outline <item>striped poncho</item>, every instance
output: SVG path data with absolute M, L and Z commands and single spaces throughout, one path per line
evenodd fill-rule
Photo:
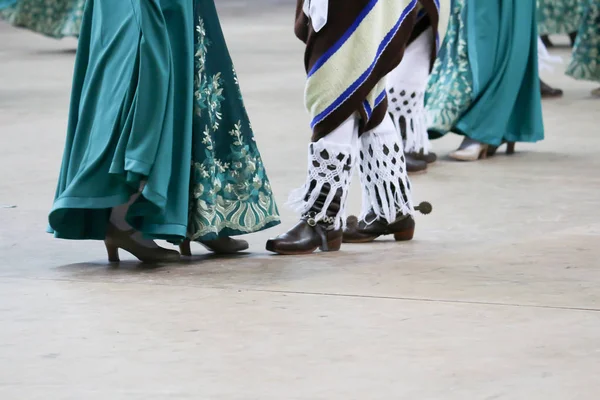
M 378 126 L 382 121 L 387 110 L 387 102 L 384 77 L 400 63 L 406 44 L 411 37 L 419 13 L 426 12 L 433 27 L 437 26 L 439 11 L 439 0 L 318 0 L 328 2 L 328 15 L 326 24 L 316 32 L 309 18 L 302 9 L 306 0 L 297 0 L 295 33 L 306 44 L 305 63 L 307 78 L 305 93 L 305 104 L 310 115 L 314 142 L 334 130 L 354 113 L 358 112 L 361 116 L 360 131 L 364 132 Z

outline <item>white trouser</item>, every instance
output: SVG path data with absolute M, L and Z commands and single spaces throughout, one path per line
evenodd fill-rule
M 427 119 L 424 100 L 429 76 L 432 52 L 435 45 L 432 28 L 429 28 L 407 47 L 401 62 L 387 77 L 386 85 L 390 112 L 397 130 L 404 140 L 404 152 L 418 152 L 423 151 L 426 155 L 430 149 L 430 144 L 427 131 Z
M 562 58 L 558 56 L 552 56 L 548 51 L 541 38 L 538 36 L 538 67 L 539 71 L 552 71 L 553 69 L 552 64 L 562 64 Z
M 338 228 L 344 224 L 347 198 L 354 169 L 358 165 L 363 194 L 362 219 L 372 210 L 378 216 L 384 218 L 390 223 L 396 220 L 398 214 L 414 214 L 402 143 L 389 114 L 380 125 L 358 137 L 359 124 L 359 115 L 354 115 L 325 137 L 309 145 L 308 160 L 308 176 L 305 184 L 291 193 L 288 204 L 302 215 L 313 213 L 312 217 L 318 221 L 324 221 Z M 339 208 L 333 212 L 329 209 L 335 196 L 340 196 Z M 315 207 L 318 198 L 320 204 Z

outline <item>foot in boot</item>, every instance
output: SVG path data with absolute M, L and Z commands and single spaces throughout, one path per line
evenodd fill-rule
M 560 89 L 554 88 L 550 86 L 540 79 L 541 94 L 543 98 L 553 98 L 562 97 L 564 92 Z
M 334 220 L 322 221 L 316 221 L 312 218 L 308 216 L 304 216 L 300 220 L 292 229 L 274 239 L 270 239 L 266 245 L 266 249 L 271 252 L 283 255 L 297 255 L 310 254 L 319 249 L 326 252 L 333 251 L 339 251 L 342 241 L 342 230 L 333 228 Z
M 389 235 L 393 234 L 396 241 L 408 241 L 413 239 L 415 227 L 415 220 L 411 215 L 397 214 L 396 219 L 393 223 L 389 223 L 382 217 L 377 216 L 372 209 L 363 220 L 359 220 L 356 216 L 350 216 L 347 220 L 346 228 L 343 233 L 343 243 L 369 243 L 381 236 Z M 429 215 L 432 211 L 432 205 L 428 202 L 422 202 L 414 209 L 424 215 Z
M 437 161 L 437 154 L 432 152 L 428 152 L 426 155 L 422 149 L 421 151 L 417 152 L 410 152 L 405 154 L 405 156 L 410 157 L 411 157 L 417 160 L 424 161 L 428 164 L 431 164 Z
M 427 162 L 422 160 L 417 159 L 411 154 L 413 153 L 406 153 L 405 156 L 406 164 L 406 168 L 408 173 L 418 173 L 425 172 L 427 169 Z
M 396 241 L 408 241 L 413 239 L 415 227 L 415 221 L 412 216 L 408 215 L 398 214 L 396 220 L 391 224 L 386 221 L 385 218 L 379 217 L 372 211 L 363 220 L 359 220 L 356 216 L 350 216 L 347 220 L 347 225 L 343 235 L 343 243 L 369 243 L 381 236 L 390 235 L 394 235 Z
M 543 43 L 545 47 L 549 48 L 554 47 L 554 46 L 550 39 L 548 35 L 542 35 L 541 38 Z
M 204 246 L 208 250 L 218 254 L 228 255 L 238 253 L 247 250 L 249 246 L 248 242 L 244 240 L 234 239 L 230 237 L 222 237 L 214 240 L 204 241 L 200 241 L 196 242 Z M 181 255 L 191 257 L 192 255 L 190 241 L 186 239 L 180 246 Z

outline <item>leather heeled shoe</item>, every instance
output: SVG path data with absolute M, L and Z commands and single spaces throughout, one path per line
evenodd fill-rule
M 406 153 L 405 156 L 406 165 L 406 169 L 409 174 L 415 174 L 422 173 L 426 172 L 428 166 L 426 161 L 415 158 L 411 153 Z
M 393 234 L 396 241 L 408 241 L 413 239 L 415 228 L 415 221 L 412 216 L 399 214 L 394 222 L 390 224 L 383 218 L 379 218 L 371 211 L 363 220 L 359 220 L 356 216 L 349 216 L 346 223 L 346 228 L 343 233 L 343 242 L 356 244 L 361 243 L 370 243 L 380 237 Z M 365 222 L 366 219 L 374 221 L 370 223 Z
M 409 241 L 413 239 L 416 224 L 414 218 L 410 215 L 406 215 L 399 213 L 393 223 L 388 223 L 385 218 L 379 217 L 371 210 L 362 221 L 355 216 L 351 216 L 347 219 L 346 228 L 343 233 L 343 243 L 370 243 L 382 236 L 393 235 L 396 241 Z M 414 208 L 425 215 L 431 213 L 432 209 L 431 203 L 425 202 Z
M 282 255 L 303 255 L 310 254 L 319 249 L 324 252 L 330 252 L 339 251 L 341 247 L 343 232 L 341 228 L 337 229 L 335 227 L 342 205 L 343 190 L 339 188 L 327 206 L 329 196 L 331 189 L 330 183 L 325 183 L 309 211 L 303 214 L 297 224 L 287 232 L 273 239 L 268 240 L 266 244 L 266 250 Z M 319 220 L 315 219 L 317 215 L 323 215 L 322 209 L 326 208 L 324 215 Z
M 549 35 L 540 35 L 541 39 L 545 47 L 550 48 L 554 47 L 554 45 L 551 41 L 549 37 Z
M 502 144 L 506 144 L 507 145 L 506 152 L 507 155 L 511 155 L 515 153 L 515 149 L 516 143 L 514 142 L 502 142 Z M 487 156 L 494 156 L 497 152 L 497 148 L 498 150 L 499 146 L 493 146 L 489 145 L 488 148 L 487 152 Z
M 147 247 L 135 240 L 132 236 L 136 231 L 134 230 L 124 231 L 120 230 L 113 225 L 109 223 L 107 227 L 107 233 L 104 241 L 107 251 L 109 262 L 120 262 L 119 249 L 125 250 L 143 262 L 148 263 L 162 263 L 179 261 L 181 255 L 176 251 L 162 248 L 158 246 L 154 247 Z
M 195 241 L 204 247 L 208 250 L 213 252 L 216 254 L 224 254 L 222 255 L 235 254 L 247 250 L 249 246 L 248 242 L 244 240 L 234 239 L 230 237 L 221 237 L 217 239 L 208 241 Z M 191 241 L 187 239 L 179 245 L 180 249 L 181 255 L 188 257 L 192 257 L 191 246 Z
M 409 152 L 404 155 L 409 156 L 417 160 L 424 161 L 428 164 L 432 164 L 436 162 L 437 160 L 437 154 L 433 152 L 428 152 L 426 155 L 422 150 L 419 152 Z
M 425 161 L 428 164 L 432 164 L 436 162 L 438 157 L 436 153 L 429 151 L 426 155 L 422 150 L 419 154 L 421 160 Z
M 304 255 L 313 253 L 319 249 L 324 252 L 340 251 L 343 233 L 341 229 L 334 229 L 329 225 L 305 216 L 290 230 L 274 239 L 267 240 L 266 250 L 275 253 L 283 255 Z
M 460 161 L 475 161 L 487 158 L 489 145 L 482 143 L 466 137 L 461 144 L 459 148 L 455 151 L 449 154 L 450 158 Z
M 540 79 L 540 84 L 541 94 L 542 98 L 558 98 L 563 96 L 563 91 L 560 89 L 554 88 L 550 86 Z

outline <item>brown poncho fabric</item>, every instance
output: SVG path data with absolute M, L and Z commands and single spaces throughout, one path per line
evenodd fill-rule
M 354 113 L 359 113 L 361 117 L 360 132 L 364 132 L 380 125 L 387 111 L 387 100 L 385 92 L 385 76 L 401 62 L 406 44 L 424 30 L 422 26 L 433 26 L 436 35 L 439 16 L 438 0 L 328 0 L 329 9 L 327 23 L 319 32 L 315 32 L 309 18 L 303 12 L 304 0 L 297 0 L 295 34 L 306 44 L 305 67 L 308 75 L 305 94 L 305 103 L 310 114 L 314 142 L 334 130 Z

